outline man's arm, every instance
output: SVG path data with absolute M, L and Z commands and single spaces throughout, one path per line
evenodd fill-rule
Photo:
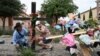
M 38 28 L 37 26 L 36 29 L 37 30 L 40 32 L 45 32 L 45 28 L 46 29 L 43 25 L 40 30 L 39 26 Z

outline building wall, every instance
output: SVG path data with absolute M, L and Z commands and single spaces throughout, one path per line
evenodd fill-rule
M 93 14 L 93 19 L 97 19 L 97 9 L 93 9 L 95 10 L 92 10 Z
M 16 24 L 17 22 L 24 23 L 24 25 L 27 29 L 30 25 L 28 24 L 32 21 L 28 20 L 13 20 L 13 24 L 12 29 Z
M 85 20 L 87 21 L 89 18 L 89 11 L 85 13 Z
M 0 17 L 0 28 L 2 25 L 2 19 Z
M 5 26 L 8 27 L 9 26 L 7 17 L 5 21 Z M 0 20 L 0 27 L 2 27 L 3 23 L 1 17 Z
M 85 15 L 85 20 L 86 22 L 89 18 L 89 10 L 80 14 L 82 21 L 83 19 L 83 15 Z M 93 9 L 92 10 L 93 19 L 97 19 L 97 9 L 95 8 Z
M 7 26 L 9 26 L 8 19 L 7 17 L 5 21 L 5 26 L 9 27 Z
M 25 25 L 25 27 L 29 27 L 29 23 L 32 21 L 28 20 L 13 20 L 12 26 L 9 25 L 9 22 L 12 22 L 8 20 L 10 19 L 6 18 L 5 23 L 5 28 L 8 29 L 11 27 L 12 29 L 14 27 L 17 22 L 23 22 Z M 1 17 L 0 20 L 0 28 L 2 28 L 2 23 L 3 25 Z
M 80 17 L 83 21 L 83 14 L 80 14 Z

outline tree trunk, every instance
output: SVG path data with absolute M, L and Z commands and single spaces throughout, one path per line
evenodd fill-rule
M 13 19 L 14 18 L 10 17 L 8 19 L 9 30 L 11 30 L 13 25 Z
M 6 17 L 2 17 L 2 23 L 3 21 L 2 29 L 3 35 L 5 31 L 5 23 Z
M 58 20 L 58 16 L 55 16 L 56 21 L 55 19 L 57 25 Z

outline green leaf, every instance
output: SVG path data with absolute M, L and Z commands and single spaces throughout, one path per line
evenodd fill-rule
M 21 4 L 20 0 L 0 0 L 0 16 L 5 17 L 15 16 L 20 14 L 24 8 L 25 5 L 23 4 Z
M 45 0 L 45 1 L 42 5 L 42 9 L 41 10 L 45 12 L 45 14 L 49 17 L 51 17 L 56 14 L 58 17 L 62 16 L 66 16 L 68 13 L 77 11 L 78 7 L 73 3 L 73 0 Z

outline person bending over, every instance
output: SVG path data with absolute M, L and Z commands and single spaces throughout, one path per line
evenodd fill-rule
M 17 24 L 15 25 L 13 35 L 12 40 L 12 44 L 16 46 L 14 47 L 17 47 L 28 46 L 27 39 L 24 37 L 27 35 L 27 31 L 24 29 L 22 27 L 21 23 L 17 22 L 19 23 L 15 23 Z

